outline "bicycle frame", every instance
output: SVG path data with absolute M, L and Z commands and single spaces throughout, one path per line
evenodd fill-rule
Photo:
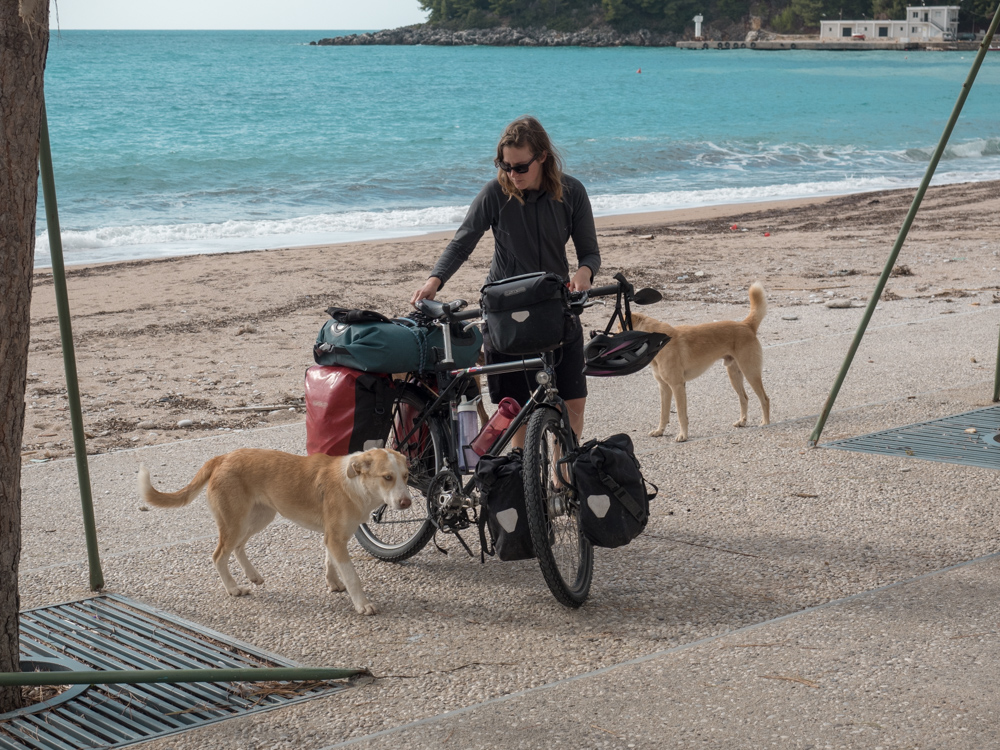
M 474 366 L 466 368 L 448 369 L 447 364 L 452 361 L 450 322 L 436 321 L 444 330 L 445 357 L 437 369 L 436 376 L 439 387 L 436 394 L 423 383 L 419 384 L 431 402 L 414 420 L 410 430 L 400 441 L 406 443 L 430 418 L 447 404 L 449 408 L 448 446 L 445 452 L 447 468 L 460 475 L 458 456 L 463 447 L 458 442 L 456 412 L 459 392 L 476 376 L 507 373 L 528 370 L 538 370 L 549 373 L 547 382 L 538 386 L 522 409 L 489 449 L 490 454 L 502 453 L 508 446 L 518 431 L 527 421 L 537 408 L 547 404 L 560 410 L 566 431 L 576 439 L 570 425 L 568 411 L 558 393 L 554 378 L 551 354 L 508 362 Z M 475 484 L 472 477 L 463 485 L 463 493 L 467 496 Z
M 438 374 L 439 381 L 446 378 L 447 384 L 436 393 L 422 383 L 418 384 L 428 397 L 430 403 L 416 418 L 410 431 L 400 441 L 405 443 L 426 423 L 432 414 L 441 410 L 447 404 L 452 413 L 457 406 L 459 390 L 463 388 L 477 375 L 500 374 L 530 369 L 552 369 L 543 357 L 538 357 L 507 363 L 503 363 L 450 370 L 446 370 Z M 502 452 L 509 444 L 514 435 L 538 405 L 554 401 L 547 393 L 556 391 L 553 387 L 540 385 L 533 393 L 528 402 L 490 448 L 491 453 Z M 448 461 L 457 467 L 459 450 L 456 421 L 450 417 Z

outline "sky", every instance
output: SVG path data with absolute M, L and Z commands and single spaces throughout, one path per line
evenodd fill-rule
M 287 0 L 50 0 L 51 27 L 63 29 L 231 29 L 368 30 L 391 28 L 425 22 L 427 14 L 420 9 L 418 0 Z

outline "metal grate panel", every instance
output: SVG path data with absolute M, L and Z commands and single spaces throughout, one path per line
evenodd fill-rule
M 993 406 L 935 420 L 825 443 L 818 447 L 914 458 L 986 468 L 1000 469 L 1000 406 Z
M 328 682 L 307 684 L 283 683 L 275 689 L 256 690 L 256 683 L 201 683 L 83 686 L 32 712 L 22 711 L 0 720 L 0 749 L 79 750 L 86 748 L 115 748 L 175 733 L 239 715 L 267 710 L 344 690 L 348 684 Z M 76 669 L 112 670 L 295 667 L 294 663 L 176 617 L 119 596 L 109 595 L 21 612 L 21 660 L 70 660 Z

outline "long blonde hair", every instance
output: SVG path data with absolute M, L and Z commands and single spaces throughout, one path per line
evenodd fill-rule
M 550 193 L 556 201 L 562 201 L 562 163 L 561 158 L 553 146 L 547 133 L 538 120 L 531 116 L 522 116 L 509 124 L 505 129 L 497 145 L 497 159 L 502 160 L 504 147 L 529 148 L 535 157 L 548 156 L 540 165 L 542 172 L 541 189 Z M 524 204 L 522 192 L 515 186 L 507 173 L 498 169 L 498 179 L 504 193 Z

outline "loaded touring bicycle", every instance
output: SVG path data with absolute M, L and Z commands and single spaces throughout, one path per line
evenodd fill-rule
M 453 534 L 470 555 L 475 554 L 461 532 L 478 526 L 481 553 L 493 554 L 486 536 L 487 520 L 495 549 L 516 530 L 523 535 L 521 553 L 500 559 L 537 558 L 546 583 L 558 601 L 569 607 L 579 607 L 588 597 L 593 571 L 593 539 L 603 546 L 619 546 L 644 528 L 650 495 L 626 440 L 639 484 L 623 488 L 610 478 L 610 497 L 618 496 L 630 509 L 630 534 L 606 545 L 586 529 L 588 514 L 592 523 L 604 524 L 584 506 L 575 462 L 597 441 L 579 446 L 555 380 L 553 351 L 561 345 L 561 328 L 546 341 L 536 326 L 523 326 L 526 316 L 563 323 L 563 316 L 578 315 L 596 297 L 616 295 L 616 308 L 604 332 L 593 334 L 586 353 L 588 375 L 611 375 L 631 373 L 647 365 L 670 338 L 631 330 L 630 305 L 659 302 L 661 295 L 653 289 L 636 290 L 618 273 L 616 283 L 570 294 L 559 277 L 552 274 L 534 274 L 498 282 L 499 289 L 484 287 L 483 308 L 469 308 L 465 299 L 446 303 L 424 299 L 404 325 L 441 346 L 434 348 L 436 361 L 392 381 L 390 409 L 384 414 L 378 442 L 401 452 L 408 457 L 413 505 L 402 512 L 380 507 L 359 529 L 355 538 L 371 555 L 386 561 L 402 561 L 418 553 L 439 533 Z M 533 370 L 536 385 L 527 403 L 508 411 L 505 403 L 478 435 L 467 433 L 460 415 L 477 395 L 479 376 Z M 511 362 L 469 366 L 467 344 L 470 332 L 475 334 L 475 352 L 481 339 L 478 322 L 484 316 L 497 349 L 522 358 Z M 502 513 L 491 507 L 489 467 L 516 459 L 515 485 L 507 483 L 505 493 L 518 496 L 512 510 L 506 502 Z M 516 300 L 518 290 L 531 287 L 528 294 L 541 298 L 542 306 L 527 312 Z M 509 450 L 512 437 L 526 426 L 523 453 Z M 317 341 L 317 362 L 324 346 Z M 611 333 L 617 323 L 622 333 Z M 609 494 L 600 494 L 606 506 Z

